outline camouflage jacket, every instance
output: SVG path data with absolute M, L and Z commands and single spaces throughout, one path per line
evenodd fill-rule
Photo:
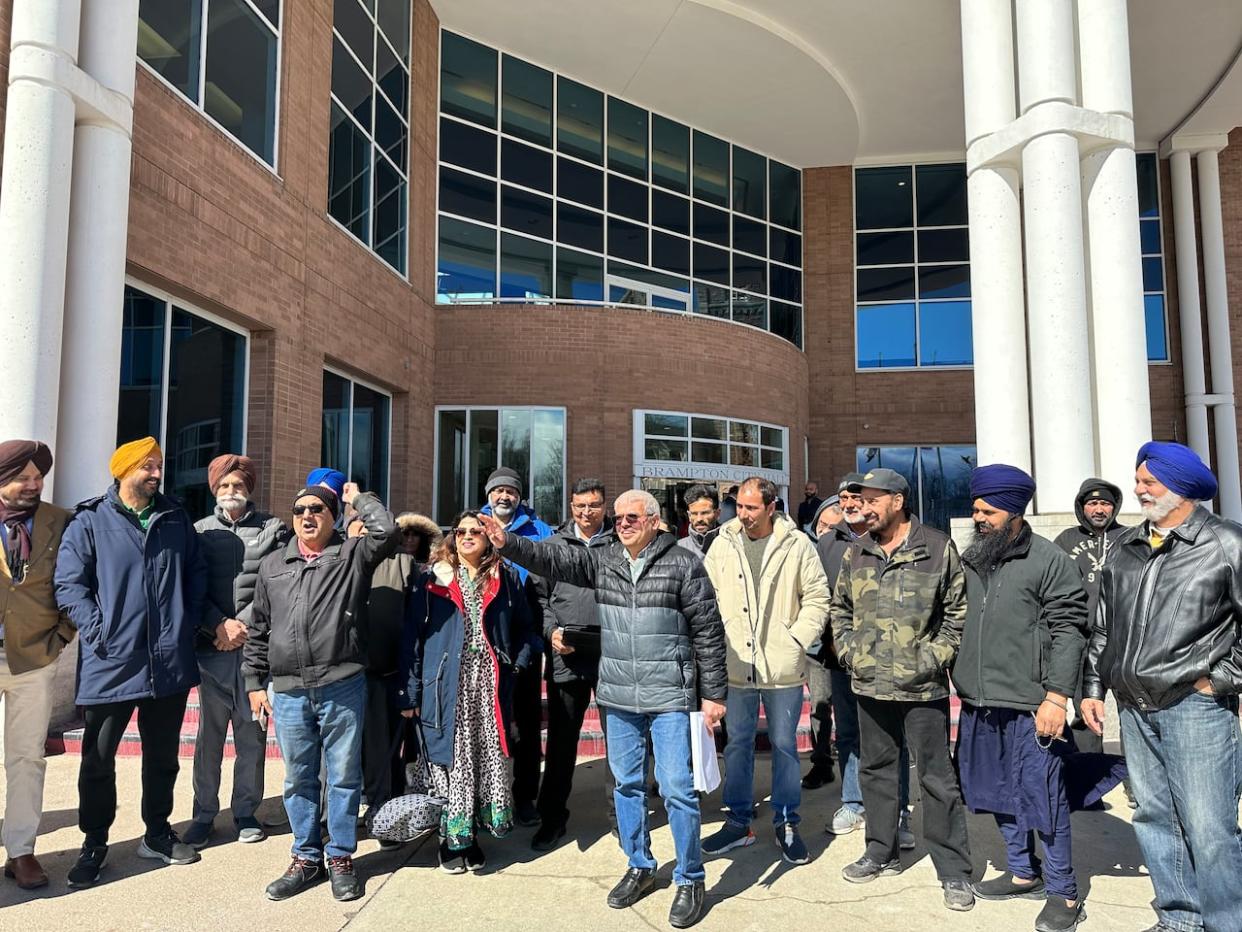
M 913 517 L 906 541 L 889 557 L 869 534 L 857 539 L 845 553 L 832 600 L 830 618 L 839 660 L 850 673 L 855 694 L 884 700 L 929 701 L 948 696 L 947 670 L 959 648 L 967 610 L 965 574 L 953 541 L 943 533 L 927 527 Z

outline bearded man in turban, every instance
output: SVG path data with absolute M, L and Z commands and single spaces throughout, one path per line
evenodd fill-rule
M 1047 898 L 1035 922 L 1036 932 L 1071 932 L 1084 917 L 1071 861 L 1070 806 L 1062 767 L 1072 746 L 1065 737 L 1068 702 L 1078 683 L 1088 627 L 1088 598 L 1074 562 L 1057 545 L 1033 532 L 1023 515 L 1036 490 L 1034 480 L 1020 468 L 998 464 L 975 468 L 970 482 L 975 530 L 974 542 L 961 556 L 966 569 L 968 610 L 961 645 L 953 669 L 953 682 L 963 703 L 959 720 L 957 755 L 963 797 L 972 811 L 992 813 L 1006 844 L 1006 873 L 975 885 L 979 899 Z M 1035 835 L 1039 835 L 1044 855 L 1042 869 L 1035 850 Z
M 1115 691 L 1132 790 L 1137 804 L 1132 821 L 1155 891 L 1156 929 L 1242 930 L 1242 840 L 1238 820 L 1239 793 L 1242 788 L 1242 743 L 1238 715 L 1242 678 L 1242 528 L 1202 507 L 1216 495 L 1216 477 L 1191 449 L 1176 443 L 1150 442 L 1139 448 L 1134 489 L 1146 521 L 1126 532 L 1117 542 L 1104 569 L 1083 686 L 1083 718 L 1094 732 L 1102 734 L 1105 690 Z
M 217 503 L 213 514 L 195 523 L 207 567 L 207 598 L 197 643 L 197 658 L 202 680 L 199 691 L 199 725 L 193 767 L 193 820 L 181 839 L 198 850 L 207 845 L 220 807 L 219 796 L 223 756 L 228 728 L 232 725 L 235 756 L 231 808 L 235 838 L 242 843 L 261 842 L 266 836 L 255 812 L 263 799 L 266 732 L 252 714 L 242 672 L 242 648 L 245 644 L 260 561 L 286 543 L 290 533 L 281 519 L 257 509 L 251 500 L 257 483 L 257 468 L 249 456 L 227 453 L 212 459 L 207 470 L 209 488 Z
M 202 622 L 206 582 L 205 563 L 191 518 L 177 502 L 159 493 L 164 457 L 155 438 L 148 437 L 120 446 L 109 464 L 115 482 L 101 495 L 78 504 L 63 536 L 54 575 L 57 603 L 80 635 L 76 703 L 84 708 L 85 722 L 79 777 L 79 826 L 86 836 L 77 862 L 67 875 L 70 887 L 88 887 L 97 883 L 108 852 L 108 839 L 117 804 L 115 758 L 126 727 L 136 709 L 142 742 L 142 814 L 146 829 L 136 854 L 168 864 L 188 864 L 200 859 L 196 850 L 181 842 L 169 823 L 179 762 L 180 732 L 189 690 L 200 682 L 194 642 Z

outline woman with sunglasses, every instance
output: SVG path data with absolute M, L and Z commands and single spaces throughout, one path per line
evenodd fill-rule
M 441 816 L 439 862 L 442 869 L 452 874 L 481 870 L 486 860 L 476 838 L 480 829 L 500 838 L 511 830 L 513 822 L 510 751 L 513 688 L 517 672 L 532 663 L 541 649 L 522 582 L 495 550 L 473 510 L 458 516 L 450 533 L 431 555 L 431 567 L 416 581 L 409 603 L 403 653 L 408 679 L 397 698 L 405 716 L 418 718 L 423 732 L 434 793 L 446 800 Z

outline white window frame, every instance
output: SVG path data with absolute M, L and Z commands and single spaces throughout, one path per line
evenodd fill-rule
M 349 430 L 346 459 L 347 469 L 343 470 L 348 477 L 352 472 L 354 431 L 354 384 L 360 385 L 383 396 L 388 399 L 384 482 L 387 498 L 391 499 L 393 490 L 391 481 L 392 467 L 392 432 L 393 398 L 392 392 L 380 386 L 339 367 L 326 363 L 322 367 L 323 371 L 345 380 L 350 383 L 348 416 Z M 321 451 L 322 445 L 323 402 L 321 394 L 320 413 Z
M 643 478 L 684 478 L 707 482 L 724 481 L 739 482 L 754 476 L 768 479 L 782 489 L 787 489 L 790 482 L 789 438 L 791 428 L 778 424 L 720 414 L 650 409 L 634 409 L 632 413 L 632 447 L 634 487 L 640 487 Z M 646 457 L 645 444 L 648 436 L 664 439 L 670 438 L 646 434 L 645 419 L 647 415 L 662 415 L 687 418 L 687 430 L 688 456 L 692 448 L 692 418 L 701 418 L 726 422 L 726 435 L 732 422 L 737 422 L 781 431 L 782 470 L 774 470 L 760 466 L 702 463 L 689 459 L 682 461 L 655 460 Z M 725 441 L 705 441 L 724 444 L 727 450 L 733 446 L 752 446 L 732 441 L 727 435 Z M 754 447 L 758 449 L 778 449 L 762 443 L 762 432 Z

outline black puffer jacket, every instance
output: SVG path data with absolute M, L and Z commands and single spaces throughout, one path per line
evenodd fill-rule
M 207 565 L 207 595 L 202 628 L 197 645 L 199 650 L 214 651 L 214 631 L 228 617 L 249 623 L 260 562 L 267 556 L 285 545 L 291 533 L 281 519 L 257 510 L 250 504 L 242 517 L 235 522 L 230 520 L 223 508 L 217 506 L 214 514 L 198 521 L 194 526 L 199 535 L 200 546 Z
M 1083 685 L 1084 696 L 1102 700 L 1106 689 L 1113 689 L 1118 701 L 1147 711 L 1169 707 L 1191 692 L 1197 679 L 1207 675 L 1217 696 L 1242 693 L 1242 527 L 1198 507 L 1180 527 L 1171 531 L 1161 548 L 1151 548 L 1148 522 L 1125 531 L 1114 546 L 1104 570 Z
M 321 555 L 309 562 L 300 555 L 296 538 L 261 561 L 248 637 L 244 647 L 243 670 L 248 691 L 263 689 L 270 677 L 277 692 L 328 685 L 363 671 L 367 666 L 366 613 L 373 573 L 378 565 L 397 550 L 401 540 L 392 517 L 374 494 L 364 492 L 356 497 L 353 504 L 366 525 L 367 535 L 345 540 L 336 531 Z
M 559 683 L 584 681 L 593 683 L 598 679 L 600 652 L 578 645 L 571 654 L 561 655 L 551 648 L 552 633 L 558 628 L 585 628 L 599 630 L 600 625 L 595 595 L 592 590 L 538 576 L 532 576 L 537 600 L 542 616 L 543 636 L 548 656 L 546 672 L 549 679 Z M 615 541 L 610 522 L 588 543 L 581 540 L 575 532 L 574 525 L 571 520 L 561 527 L 552 537 L 540 542 L 540 546 L 585 547 L 597 548 L 607 546 Z
M 627 556 L 620 541 L 601 548 L 541 546 L 510 533 L 501 552 L 505 557 L 539 575 L 594 590 L 601 627 L 601 656 L 596 697 L 600 705 L 632 712 L 697 711 L 701 698 L 724 702 L 727 694 L 725 639 L 714 591 L 701 561 L 681 546 L 671 534 L 662 533 L 650 544 L 641 574 L 634 583 Z

